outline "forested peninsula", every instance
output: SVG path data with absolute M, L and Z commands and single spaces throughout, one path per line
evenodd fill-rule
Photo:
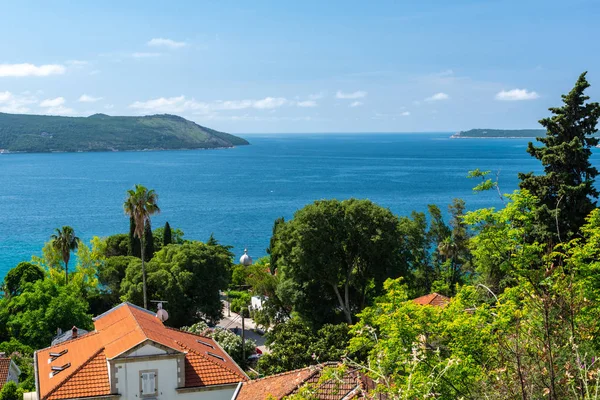
M 72 117 L 14 114 L 0 113 L 0 153 L 25 152 L 74 152 L 164 150 L 226 148 L 249 144 L 245 139 L 204 127 L 181 117 L 169 114 L 144 116 L 110 116 L 103 114 L 95 114 L 88 117 Z
M 546 131 L 542 129 L 528 129 L 514 130 L 492 129 L 472 129 L 465 131 L 460 131 L 450 137 L 453 138 L 532 138 L 544 136 Z

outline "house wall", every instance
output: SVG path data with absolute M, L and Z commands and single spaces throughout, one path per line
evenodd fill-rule
M 179 391 L 175 390 L 185 385 L 182 380 L 185 375 L 185 366 L 183 357 L 161 355 L 153 357 L 146 357 L 142 360 L 123 359 L 123 360 L 116 359 L 113 368 L 112 376 L 116 378 L 114 384 L 122 399 L 141 400 L 147 399 L 168 400 L 231 400 L 236 387 L 214 388 L 210 387 L 192 391 Z M 157 370 L 157 386 L 158 392 L 156 396 L 146 397 L 140 397 L 140 371 Z M 145 353 L 152 350 L 141 348 Z

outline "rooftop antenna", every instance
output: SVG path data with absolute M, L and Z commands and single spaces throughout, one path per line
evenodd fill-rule
M 168 321 L 169 316 L 167 311 L 163 309 L 163 303 L 168 303 L 168 301 L 160 300 L 151 300 L 152 303 L 158 303 L 157 306 L 157 311 L 156 316 L 160 321 L 164 323 L 167 319 Z

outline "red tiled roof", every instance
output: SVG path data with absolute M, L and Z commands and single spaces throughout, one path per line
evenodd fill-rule
M 443 307 L 450 302 L 450 298 L 440 294 L 436 293 L 430 294 L 413 299 L 413 303 L 414 302 L 421 305 L 429 305 Z
M 186 387 L 206 386 L 220 384 L 237 383 L 249 379 L 230 357 L 213 339 L 165 327 L 154 313 L 128 303 L 123 303 L 94 319 L 95 331 L 79 337 L 36 352 L 37 372 L 39 382 L 40 400 L 54 400 L 77 397 L 88 397 L 110 394 L 109 378 L 105 360 L 114 359 L 136 346 L 148 340 L 185 354 L 186 376 Z M 62 366 L 70 363 L 69 367 L 55 375 L 51 376 L 53 366 Z M 59 353 L 64 350 L 68 351 L 49 363 L 50 353 Z M 199 338 L 211 347 L 197 343 Z M 104 369 L 100 369 L 100 360 L 104 360 Z M 219 357 L 208 354 L 209 352 Z
M 103 350 L 101 350 L 77 370 L 73 371 L 63 382 L 60 386 L 55 387 L 53 391 L 48 394 L 48 400 L 53 400 L 69 398 L 90 397 L 110 394 L 110 386 L 108 378 L 108 371 L 106 357 Z M 68 374 L 68 369 L 64 374 Z
M 7 384 L 8 378 L 9 370 L 11 363 L 11 359 L 9 358 L 1 357 L 0 360 L 0 391 L 6 382 Z
M 324 382 L 319 382 L 321 378 L 323 369 L 321 365 L 308 367 L 243 383 L 239 393 L 235 400 L 264 400 L 272 398 L 279 400 L 285 397 L 299 392 L 302 388 L 310 385 L 314 390 L 313 394 L 315 399 L 324 400 L 359 399 L 363 399 L 361 378 L 358 371 L 350 369 L 345 371 L 340 381 L 328 380 Z

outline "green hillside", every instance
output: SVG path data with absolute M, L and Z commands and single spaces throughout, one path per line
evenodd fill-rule
M 0 113 L 0 151 L 17 152 L 66 152 L 152 150 L 216 148 L 229 147 L 250 144 L 244 139 L 204 127 L 178 116 L 166 114 L 136 117 L 126 116 L 110 116 L 103 114 L 97 114 L 87 117 L 67 117 Z
M 546 131 L 542 129 L 531 129 L 513 130 L 491 129 L 471 129 L 471 130 L 459 132 L 452 136 L 454 138 L 532 138 L 545 136 Z

